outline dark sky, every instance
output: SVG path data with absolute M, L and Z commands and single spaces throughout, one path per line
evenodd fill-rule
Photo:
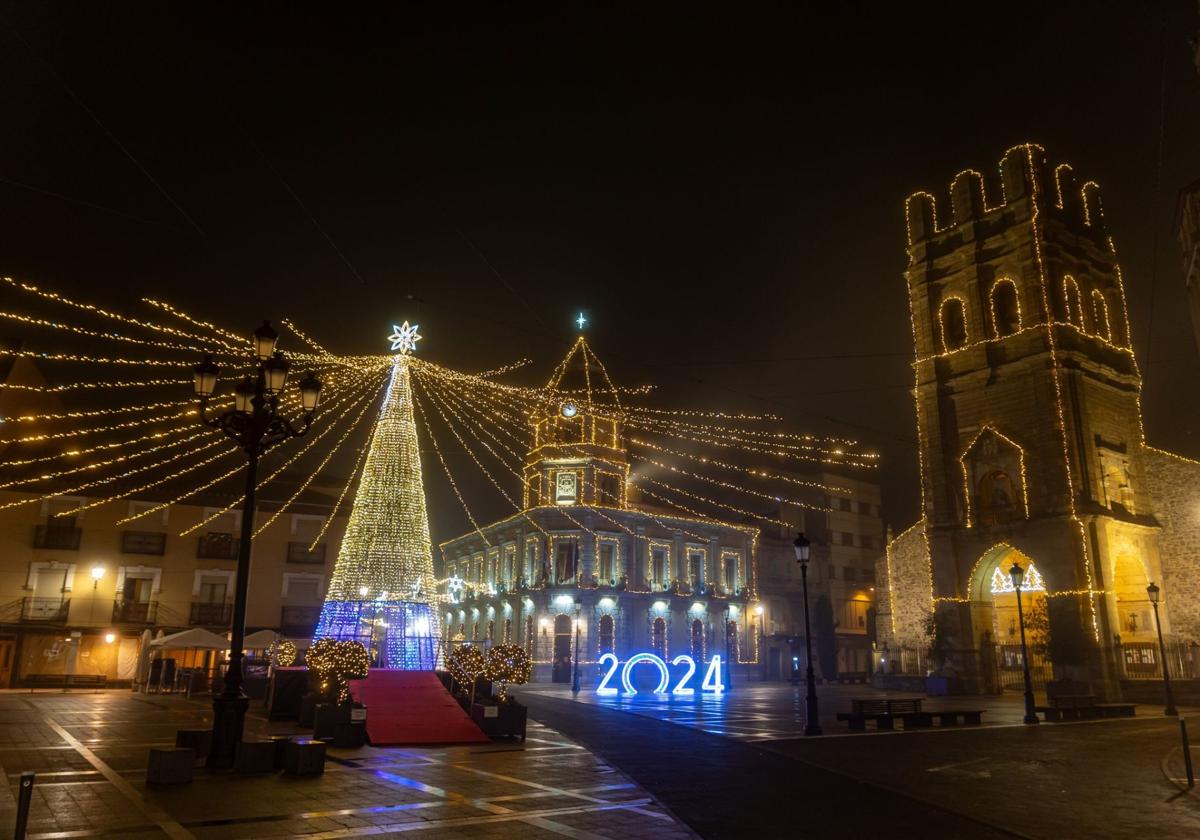
M 3 4 L 0 19 L 0 272 L 129 309 L 150 292 L 233 328 L 286 314 L 337 351 L 383 352 L 392 321 L 415 319 L 424 327 L 423 357 L 463 369 L 483 369 L 529 355 L 541 379 L 573 339 L 571 319 L 580 308 L 590 315 L 589 339 L 620 382 L 659 384 L 658 404 L 777 412 L 794 427 L 855 437 L 883 453 L 886 518 L 899 527 L 916 517 L 917 497 L 909 320 L 903 282 L 903 198 L 917 187 L 941 190 L 962 167 L 992 168 L 1007 147 L 1031 139 L 1103 186 L 1108 222 L 1122 257 L 1139 357 L 1147 374 L 1147 429 L 1153 442 L 1200 456 L 1198 362 L 1188 327 L 1171 221 L 1177 189 L 1200 175 L 1200 89 L 1187 42 L 1196 25 L 1194 4 L 997 2 L 964 17 L 968 4 L 837 4 L 611 5 L 428 4 L 349 13 L 343 3 L 309 14 L 285 4 Z

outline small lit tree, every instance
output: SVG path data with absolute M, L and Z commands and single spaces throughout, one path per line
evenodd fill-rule
M 483 652 L 478 646 L 465 644 L 454 648 L 447 658 L 447 669 L 462 693 L 470 699 L 474 698 L 474 688 L 477 678 L 486 671 L 487 663 Z
M 497 698 L 500 703 L 508 702 L 507 688 L 509 684 L 526 684 L 532 676 L 532 665 L 529 655 L 524 648 L 518 645 L 503 644 L 492 647 L 488 652 L 486 658 L 486 665 L 483 675 L 487 680 L 500 684 Z
M 351 698 L 348 682 L 355 679 L 365 679 L 369 674 L 370 657 L 365 647 L 357 641 L 323 638 L 316 641 L 310 649 L 306 658 L 310 671 L 317 679 L 316 690 L 338 706 L 349 702 Z

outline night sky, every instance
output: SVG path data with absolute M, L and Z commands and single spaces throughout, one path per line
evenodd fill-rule
M 909 318 L 904 288 L 903 198 L 918 187 L 942 191 L 963 167 L 992 168 L 1008 146 L 1031 139 L 1102 185 L 1107 219 L 1122 259 L 1139 359 L 1146 374 L 1146 425 L 1151 442 L 1200 457 L 1198 359 L 1187 320 L 1172 221 L 1177 190 L 1200 175 L 1200 88 L 1187 38 L 1198 28 L 1194 3 L 1003 3 L 964 18 L 968 3 L 914 12 L 914 4 L 764 5 L 528 6 L 524 4 L 392 6 L 386 11 L 304 13 L 286 4 L 191 4 L 3 4 L 0 12 L 0 272 L 132 311 L 140 295 L 155 294 L 233 329 L 287 315 L 335 351 L 383 353 L 392 322 L 420 321 L 424 358 L 472 371 L 530 356 L 526 381 L 543 380 L 570 344 L 579 309 L 592 320 L 586 334 L 619 382 L 658 384 L 654 405 L 778 412 L 791 427 L 853 437 L 884 454 L 885 517 L 900 528 L 916 517 L 917 493 Z

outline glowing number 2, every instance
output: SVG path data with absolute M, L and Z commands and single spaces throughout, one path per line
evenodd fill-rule
M 672 662 L 672 665 L 678 665 L 685 662 L 687 666 L 687 672 L 682 676 L 672 692 L 675 695 L 693 695 L 695 690 L 687 685 L 696 671 L 696 664 L 694 659 L 690 656 L 682 654 L 675 657 Z
M 605 664 L 606 660 L 610 662 L 610 666 L 608 670 L 604 675 L 599 685 L 596 690 L 597 694 L 603 696 L 612 696 L 617 694 L 618 690 L 614 687 L 609 687 L 608 683 L 618 669 L 619 665 L 617 656 L 611 652 L 607 652 L 601 656 L 598 663 L 602 666 Z

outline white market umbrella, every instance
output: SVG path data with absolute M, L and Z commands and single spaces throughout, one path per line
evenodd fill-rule
M 250 634 L 244 637 L 243 646 L 243 650 L 267 650 L 275 643 L 277 636 L 275 631 L 268 629 L 263 629 Z

